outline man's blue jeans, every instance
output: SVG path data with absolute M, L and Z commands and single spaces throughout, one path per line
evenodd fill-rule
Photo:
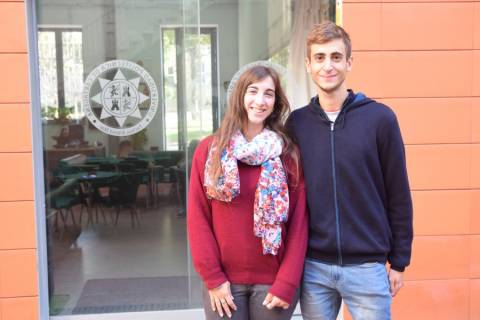
M 335 320 L 337 316 L 343 299 L 354 320 L 390 320 L 391 295 L 389 289 L 389 282 L 385 265 L 378 263 L 371 263 L 343 266 L 326 264 L 307 258 L 305 262 L 301 296 L 300 300 L 302 315 L 305 320 Z

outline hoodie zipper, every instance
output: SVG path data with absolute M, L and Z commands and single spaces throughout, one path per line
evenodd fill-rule
M 340 232 L 339 211 L 338 207 L 337 188 L 336 174 L 335 157 L 335 142 L 334 137 L 335 127 L 334 129 L 335 123 L 330 121 L 330 127 L 331 149 L 332 173 L 333 181 L 334 203 L 336 223 L 336 237 L 337 243 L 338 261 L 339 265 L 343 265 L 342 253 L 340 241 Z

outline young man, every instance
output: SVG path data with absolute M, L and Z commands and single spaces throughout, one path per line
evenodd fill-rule
M 363 95 L 347 89 L 345 80 L 352 67 L 351 44 L 348 34 L 340 27 L 331 22 L 324 22 L 313 27 L 307 39 L 306 68 L 316 86 L 317 94 L 308 105 L 292 113 L 287 124 L 301 151 L 310 215 L 309 244 L 305 266 L 301 300 L 302 315 L 305 320 L 320 319 L 333 320 L 337 318 L 342 298 L 355 320 L 389 320 L 391 300 L 403 285 L 403 271 L 410 261 L 413 234 L 412 225 L 412 206 L 407 175 L 403 142 L 397 120 L 391 109 Z M 385 265 L 386 261 L 390 266 L 388 271 Z

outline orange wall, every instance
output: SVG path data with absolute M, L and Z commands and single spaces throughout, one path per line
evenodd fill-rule
M 362 2 L 347 0 L 344 4 L 344 23 L 353 40 L 355 61 L 350 83 L 352 87 L 381 100 L 393 107 L 398 115 L 405 140 L 415 209 L 415 236 L 412 266 L 407 269 L 405 286 L 394 300 L 393 319 L 480 319 L 480 2 L 439 1 L 435 2 Z M 38 298 L 35 221 L 34 213 L 32 155 L 25 13 L 24 1 L 0 1 L 0 150 L 0 265 L 0 320 L 29 320 L 38 318 Z
M 377 0 L 367 1 L 345 0 L 343 23 L 352 36 L 354 62 L 350 85 L 354 89 L 365 92 L 392 107 L 398 116 L 405 141 L 409 174 L 414 204 L 414 238 L 412 265 L 407 269 L 405 286 L 394 300 L 392 319 L 430 319 L 434 320 L 453 319 L 480 319 L 480 2 L 442 1 Z
M 25 5 L 23 1 L 0 1 L 0 160 L 0 320 L 29 320 L 38 318 L 37 251 L 34 208 L 30 104 L 28 78 L 28 65 L 25 11 Z

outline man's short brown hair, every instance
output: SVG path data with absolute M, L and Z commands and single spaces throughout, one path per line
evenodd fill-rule
M 351 42 L 350 37 L 346 31 L 341 27 L 337 25 L 331 21 L 326 21 L 314 25 L 310 31 L 308 35 L 306 40 L 307 58 L 310 59 L 311 49 L 312 44 L 321 44 L 326 43 L 332 40 L 338 39 L 342 39 L 344 43 L 346 52 L 346 57 L 348 60 L 351 56 Z

